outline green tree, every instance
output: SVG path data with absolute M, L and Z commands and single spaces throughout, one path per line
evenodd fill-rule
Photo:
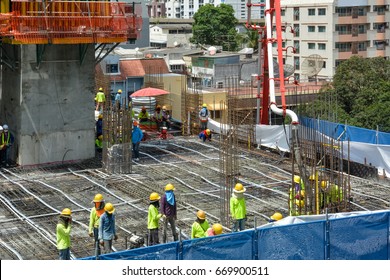
M 299 110 L 303 115 L 337 122 L 370 129 L 375 129 L 379 128 L 379 131 L 390 132 L 390 92 L 390 62 L 382 57 L 368 58 L 363 58 L 358 56 L 354 56 L 339 65 L 333 78 L 333 83 L 322 88 L 317 99 L 312 103 L 300 106 Z
M 223 4 L 215 7 L 211 4 L 207 4 L 199 8 L 200 9 L 193 15 L 194 22 L 192 30 L 193 36 L 191 39 L 192 43 L 218 46 L 222 46 L 224 50 L 228 50 L 232 51 L 237 50 L 238 44 L 237 45 L 238 39 L 237 32 L 235 28 L 238 22 L 234 15 L 234 11 L 231 5 Z

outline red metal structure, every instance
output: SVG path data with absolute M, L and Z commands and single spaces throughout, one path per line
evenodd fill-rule
M 282 26 L 280 6 L 280 0 L 267 0 L 266 3 L 251 3 L 251 0 L 248 0 L 247 4 L 248 10 L 248 18 L 245 26 L 249 29 L 257 30 L 259 33 L 259 40 L 263 57 L 260 57 L 262 65 L 259 70 L 258 80 L 261 80 L 262 90 L 261 96 L 259 90 L 257 98 L 262 100 L 260 114 L 260 124 L 269 125 L 269 109 L 271 105 L 276 105 L 274 100 L 270 99 L 270 93 L 275 92 L 275 80 L 278 84 L 282 102 L 282 115 L 286 117 L 285 87 L 284 82 L 285 83 L 283 61 L 283 52 L 287 50 L 287 48 L 282 48 Z M 265 7 L 266 24 L 263 26 L 251 24 L 251 6 Z M 274 78 L 270 70 L 273 70 L 273 66 L 268 62 L 272 61 L 272 50 L 269 46 L 276 42 L 277 44 L 277 57 L 279 73 L 279 78 Z M 276 37 L 272 37 L 272 30 L 276 29 Z
M 101 1 L 74 1 L 20 0 L 11 0 L 11 7 L 9 7 L 8 0 L 1 0 L 0 29 L 0 35 L 3 43 L 18 44 L 77 44 L 100 43 L 118 43 L 138 39 L 142 25 L 141 10 L 141 3 L 132 3 Z

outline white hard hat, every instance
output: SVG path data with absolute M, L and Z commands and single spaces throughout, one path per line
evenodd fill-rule
M 0 127 L 0 131 L 3 131 L 3 127 L 1 125 Z
M 6 124 L 4 124 L 3 127 L 4 130 L 8 130 L 8 125 Z

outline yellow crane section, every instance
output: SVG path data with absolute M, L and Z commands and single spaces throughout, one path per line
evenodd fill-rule
M 11 0 L 11 7 L 9 7 L 9 0 L 1 0 L 0 29 L 0 35 L 3 43 L 18 44 L 77 44 L 100 43 L 120 43 L 139 38 L 140 31 L 142 26 L 141 7 L 141 3 L 132 3 L 101 1 L 81 1 Z

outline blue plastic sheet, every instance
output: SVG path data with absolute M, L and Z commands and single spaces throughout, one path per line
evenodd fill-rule
M 374 212 L 331 214 L 327 219 L 325 215 L 295 217 L 293 218 L 303 220 L 299 223 L 283 224 L 283 220 L 288 221 L 288 217 L 276 223 L 241 232 L 224 234 L 217 236 L 174 242 L 108 254 L 100 256 L 100 260 L 250 260 L 254 259 L 265 260 L 367 260 L 390 260 L 390 211 L 384 211 Z M 96 257 L 89 257 L 82 260 L 92 260 Z

